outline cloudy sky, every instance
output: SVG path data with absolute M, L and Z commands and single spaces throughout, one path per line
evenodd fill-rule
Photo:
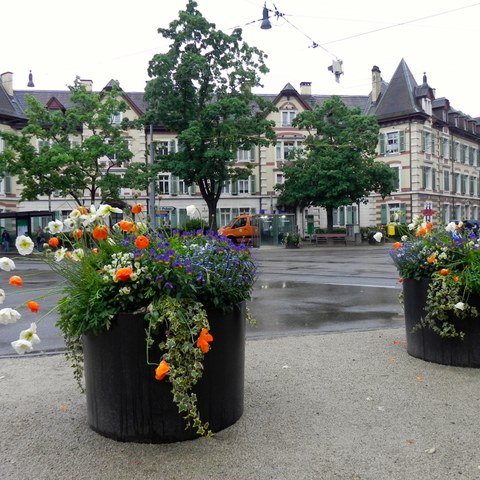
M 471 0 L 405 0 L 393 3 L 382 0 L 336 0 L 332 2 L 317 0 L 265 0 L 268 8 L 281 14 L 271 18 L 272 27 L 269 31 L 260 29 L 264 0 L 197 0 L 199 9 L 208 20 L 227 33 L 237 26 L 243 27 L 244 40 L 268 53 L 267 65 L 271 71 L 263 78 L 263 92 L 277 94 L 288 81 L 297 89 L 302 81 L 311 81 L 314 94 L 367 95 L 371 89 L 371 69 L 375 64 L 379 67 L 385 80 L 389 81 L 400 61 L 404 57 L 418 84 L 426 71 L 429 85 L 436 90 L 436 97 L 448 97 L 453 107 L 473 117 L 480 116 L 480 64 L 478 60 L 478 21 L 480 17 L 480 4 Z M 147 65 L 153 54 L 167 50 L 167 44 L 157 32 L 158 27 L 166 27 L 185 6 L 187 0 L 137 0 L 133 2 L 114 0 L 15 0 L 2 5 L 2 53 L 0 57 L 0 72 L 10 71 L 14 73 L 14 89 L 26 89 L 29 70 L 32 70 L 36 89 L 65 89 L 77 76 L 92 80 L 96 91 L 102 88 L 112 79 L 117 79 L 125 91 L 142 91 L 148 78 Z M 344 72 L 338 84 L 328 68 L 335 59 L 342 59 Z

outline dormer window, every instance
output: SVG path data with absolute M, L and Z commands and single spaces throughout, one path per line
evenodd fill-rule
M 431 101 L 428 97 L 424 97 L 423 99 L 422 97 L 422 107 L 426 114 L 427 113 L 428 115 L 432 115 L 432 105 Z
M 119 125 L 122 121 L 122 113 L 120 112 L 111 115 L 111 124 L 114 125 Z
M 282 127 L 290 127 L 292 126 L 292 122 L 295 117 L 297 112 L 294 110 L 282 110 L 281 113 L 281 122 Z

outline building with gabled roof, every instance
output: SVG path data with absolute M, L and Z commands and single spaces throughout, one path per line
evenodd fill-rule
M 420 84 L 415 79 L 403 58 L 388 82 L 383 79 L 379 66 L 373 66 L 371 91 L 364 95 L 349 95 L 340 97 L 347 107 L 359 107 L 364 114 L 376 115 L 379 125 L 378 160 L 386 163 L 397 172 L 397 189 L 384 199 L 373 193 L 366 205 L 345 205 L 334 212 L 334 222 L 337 227 L 344 227 L 348 224 L 373 227 L 394 222 L 410 222 L 414 214 L 422 214 L 428 219 L 444 222 L 454 219 L 478 218 L 480 214 L 480 133 L 479 120 L 453 108 L 447 98 L 435 98 L 435 90 L 429 85 L 425 73 Z M 282 90 L 276 94 L 259 94 L 264 98 L 273 102 L 279 111 L 270 113 L 269 119 L 274 120 L 277 137 L 277 145 L 236 152 L 239 167 L 245 162 L 254 163 L 255 167 L 249 179 L 232 181 L 225 184 L 218 208 L 218 224 L 225 225 L 240 213 L 279 213 L 275 185 L 283 181 L 283 168 L 292 149 L 301 147 L 306 133 L 292 126 L 292 121 L 298 113 L 321 104 L 331 96 L 313 94 L 311 82 L 301 82 L 299 90 L 287 82 Z M 13 74 L 6 72 L 0 76 L 0 129 L 17 130 L 26 124 L 26 95 L 32 95 L 49 109 L 67 109 L 71 106 L 69 90 L 13 90 Z M 197 188 L 188 185 L 182 180 L 166 172 L 160 175 L 157 208 L 159 216 L 173 226 L 181 225 L 186 220 L 186 206 L 193 204 L 206 216 L 206 207 Z M 11 187 L 7 194 L 5 179 L 0 186 L 0 207 L 3 211 L 44 210 L 52 209 L 60 215 L 72 209 L 72 203 L 62 198 L 42 198 L 35 202 L 18 202 L 21 186 Z M 175 132 L 169 132 L 159 126 L 154 126 L 151 135 L 149 130 L 132 132 L 131 148 L 136 162 L 148 161 L 150 141 L 152 137 L 158 151 L 164 154 L 178 149 Z M 305 235 L 327 226 L 325 213 L 321 208 L 312 207 L 296 213 L 298 230 Z M 141 117 L 146 109 L 143 92 L 123 92 L 122 97 L 130 107 L 125 114 L 131 120 Z M 125 190 L 122 194 L 126 202 L 140 201 L 147 203 L 149 198 L 146 192 Z M 92 89 L 92 80 L 81 80 L 88 88 Z M 112 87 L 111 81 L 103 89 Z

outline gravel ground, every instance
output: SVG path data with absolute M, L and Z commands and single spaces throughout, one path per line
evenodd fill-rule
M 86 422 L 86 404 L 84 396 L 77 390 L 71 370 L 63 355 L 9 358 L 0 359 L 0 479 L 75 480 L 224 479 L 228 480 L 335 479 L 358 480 L 460 480 L 480 478 L 480 450 L 477 445 L 480 428 L 480 390 L 479 371 L 431 364 L 411 357 L 406 353 L 404 329 L 383 330 L 320 335 L 294 336 L 246 341 L 245 414 L 236 424 L 208 439 L 201 439 L 175 444 L 146 444 L 120 443 L 103 437 L 90 430 Z

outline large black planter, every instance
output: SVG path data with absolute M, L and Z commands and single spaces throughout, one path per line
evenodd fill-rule
M 102 435 L 119 441 L 151 443 L 166 443 L 186 440 L 199 437 L 194 429 L 185 429 L 185 422 L 173 401 L 170 382 L 155 380 L 155 367 L 146 364 L 145 322 L 142 315 L 120 314 L 114 319 L 110 330 L 100 335 L 89 334 L 84 336 L 84 359 L 87 406 L 87 419 L 91 428 Z M 218 311 L 208 312 L 211 332 L 214 338 L 210 352 L 205 356 L 203 377 L 195 387 L 200 415 L 203 421 L 208 421 L 213 432 L 219 431 L 235 423 L 243 414 L 245 343 L 245 302 L 237 306 L 233 312 L 225 314 Z M 150 360 L 159 362 L 160 352 L 154 345 L 151 349 Z
M 454 366 L 480 368 L 480 318 L 472 318 L 460 320 L 454 317 L 450 321 L 457 330 L 465 332 L 465 336 L 463 340 L 459 338 L 443 338 L 428 327 L 414 329 L 425 314 L 425 308 L 429 279 L 416 280 L 406 279 L 403 283 L 407 351 L 411 356 L 435 363 Z M 471 299 L 468 301 L 478 307 L 480 306 L 480 299 Z

